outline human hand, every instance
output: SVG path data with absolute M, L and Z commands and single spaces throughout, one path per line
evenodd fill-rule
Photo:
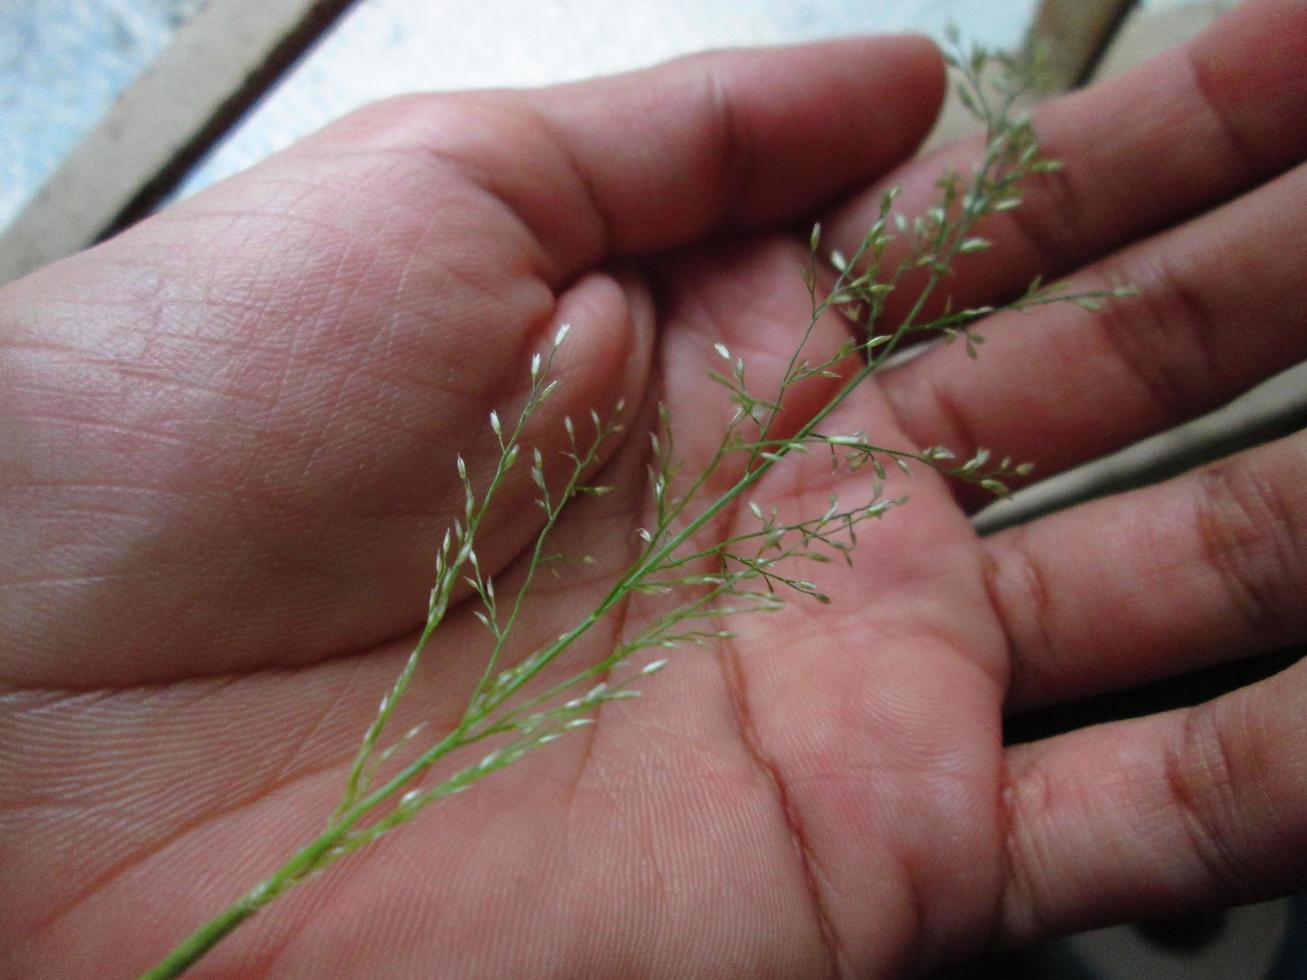
M 474 475 L 493 461 L 485 414 L 520 399 L 529 355 L 568 320 L 559 392 L 525 441 L 557 448 L 562 414 L 666 401 L 688 469 L 726 405 L 701 383 L 714 342 L 726 342 L 761 377 L 792 348 L 808 304 L 796 271 L 807 249 L 778 229 L 866 182 L 902 182 L 906 210 L 926 201 L 940 161 L 916 161 L 886 178 L 928 127 L 941 87 L 936 57 L 919 42 L 856 41 L 791 51 L 704 57 L 622 80 L 522 95 L 415 97 L 360 112 L 258 169 L 0 293 L 5 446 L 4 697 L 0 704 L 0 891 L 7 975 L 59 976 L 139 970 L 322 827 L 357 741 L 420 624 L 435 543 L 462 503 L 449 458 L 461 448 Z M 869 532 L 852 571 L 822 580 L 835 603 L 739 621 L 732 644 L 679 657 L 636 704 L 610 703 L 590 735 L 543 750 L 286 897 L 213 952 L 200 969 L 228 975 L 895 974 L 1057 930 L 1289 888 L 1301 882 L 1307 790 L 1302 667 L 1205 707 L 1002 750 L 1001 713 L 1302 640 L 1302 436 L 1168 484 L 1099 502 L 981 541 L 947 485 L 916 475 L 910 505 Z M 893 370 L 839 411 L 889 444 L 992 445 L 1054 472 L 1208 407 L 1307 353 L 1295 276 L 1306 254 L 1293 203 L 1304 199 L 1303 16 L 1292 4 L 1259 3 L 1138 75 L 1046 107 L 1037 128 L 1066 175 L 1042 182 L 954 281 L 967 303 L 1008 294 L 1051 263 L 1085 283 L 1131 280 L 1145 295 L 1098 318 L 1074 309 L 994 321 L 978 367 L 947 346 Z M 581 505 L 561 532 L 560 551 L 596 556 L 588 576 L 559 577 L 530 627 L 547 637 L 584 610 L 631 553 L 645 491 L 643 434 L 635 424 L 602 477 L 617 490 Z M 407 699 L 415 716 L 450 720 L 480 664 L 464 650 L 478 629 L 466 609 L 450 618 Z M 479 551 L 509 578 L 532 531 L 526 474 Z M 826 467 L 777 473 L 755 496 L 784 510 L 823 510 L 831 485 Z M 828 239 L 861 237 L 876 190 L 827 212 Z

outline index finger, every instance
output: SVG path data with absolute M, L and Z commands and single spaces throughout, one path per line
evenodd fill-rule
M 574 175 L 558 185 L 568 192 L 572 204 L 595 220 L 587 241 L 572 243 L 554 233 L 559 201 L 532 186 L 520 187 L 519 212 L 538 216 L 533 224 L 564 261 L 592 262 L 603 254 L 627 254 L 684 245 L 716 229 L 746 229 L 788 223 L 835 196 L 877 178 L 915 151 L 934 121 L 943 92 L 943 66 L 935 45 L 921 36 L 848 39 L 765 51 L 714 52 L 599 83 L 585 83 L 535 92 L 527 100 L 558 145 L 565 146 Z
M 607 258 L 676 248 L 716 231 L 749 229 L 786 223 L 878 177 L 911 154 L 929 130 L 942 99 L 943 65 L 935 45 L 919 36 L 847 39 L 773 49 L 709 52 L 620 76 L 524 92 L 501 91 L 408 96 L 364 109 L 315 137 L 316 149 L 383 152 L 422 162 L 410 197 L 416 205 L 426 187 L 454 175 L 479 187 L 514 214 L 535 245 L 534 271 L 554 288 Z

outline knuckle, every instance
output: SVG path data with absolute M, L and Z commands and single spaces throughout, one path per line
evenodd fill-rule
M 1045 910 L 1054 908 L 1056 888 L 1048 878 L 1046 855 L 1050 843 L 1043 835 L 1044 829 L 1055 823 L 1056 793 L 1048 772 L 1037 766 L 1017 766 L 1005 765 L 1001 774 L 1000 800 L 1002 825 L 1002 858 L 1006 881 L 994 913 L 991 941 L 999 943 L 1028 942 L 1057 931 L 1057 922 L 1045 918 Z
M 1253 774 L 1246 752 L 1240 750 L 1230 729 L 1222 724 L 1213 704 L 1189 709 L 1176 739 L 1164 749 L 1163 764 L 1168 796 L 1179 813 L 1190 850 L 1214 886 L 1224 895 L 1239 896 L 1254 894 L 1260 877 L 1243 857 L 1240 844 L 1243 821 L 1241 803 Z
M 1071 268 L 1083 250 L 1078 229 L 1083 228 L 1083 209 L 1078 191 L 1071 175 L 1065 169 L 1036 176 L 1030 180 L 1025 195 L 1027 205 L 1006 212 L 1010 224 L 1040 258 L 1050 272 L 1059 272 Z
M 746 201 L 748 189 L 752 181 L 752 164 L 755 159 L 747 138 L 747 128 L 741 120 L 729 73 L 732 58 L 720 52 L 708 54 L 697 59 L 702 104 L 707 107 L 706 118 L 710 122 L 704 131 L 710 135 L 713 148 L 708 157 L 716 162 L 711 178 L 716 188 L 715 196 L 720 202 L 720 217 L 728 219 L 735 218 Z
M 1008 539 L 1001 553 L 991 555 L 985 566 L 984 579 L 990 603 L 1003 627 L 1009 646 L 1009 668 L 1008 697 L 1011 703 L 1024 705 L 1042 703 L 1056 695 L 1066 666 L 1057 659 L 1057 645 L 1053 640 L 1051 623 L 1054 613 L 1051 596 L 1042 566 L 1023 543 L 1021 531 L 1017 529 Z
M 1183 49 L 1191 77 L 1198 104 L 1204 107 L 1213 125 L 1214 138 L 1211 142 L 1213 149 L 1223 153 L 1236 162 L 1240 169 L 1250 174 L 1262 174 L 1266 165 L 1263 157 L 1238 123 L 1236 114 L 1231 112 L 1222 93 L 1222 87 L 1210 61 L 1200 55 L 1197 49 L 1190 46 Z
M 1200 290 L 1193 285 L 1189 271 L 1168 257 L 1161 247 L 1137 255 L 1119 277 L 1141 287 L 1138 296 L 1130 302 L 1107 304 L 1093 319 L 1106 336 L 1107 345 L 1153 403 L 1163 424 L 1173 424 L 1187 420 L 1210 403 L 1213 391 L 1223 390 L 1221 362 L 1213 347 L 1213 338 L 1218 335 L 1218 324 Z
M 1237 458 L 1206 467 L 1199 473 L 1195 522 L 1201 556 L 1247 628 L 1256 635 L 1276 640 L 1292 629 L 1294 620 L 1300 618 L 1299 599 L 1307 587 L 1307 572 L 1303 561 L 1304 529 L 1296 507 L 1285 497 L 1290 491 L 1253 461 Z

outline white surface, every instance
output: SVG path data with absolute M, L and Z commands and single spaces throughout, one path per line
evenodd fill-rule
M 163 50 L 178 26 L 202 7 L 204 0 L 0 0 L 0 229 L 9 224 L 123 90 Z

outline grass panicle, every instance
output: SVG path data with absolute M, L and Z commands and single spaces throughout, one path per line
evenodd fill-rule
M 464 494 L 463 512 L 445 533 L 435 555 L 433 583 L 421 636 L 362 737 L 336 805 L 322 834 L 184 942 L 146 976 L 156 978 L 178 976 L 239 924 L 282 892 L 411 820 L 428 807 L 512 765 L 530 752 L 592 724 L 603 703 L 638 697 L 640 684 L 668 664 L 665 655 L 636 668 L 636 654 L 718 642 L 732 635 L 718 626 L 725 617 L 778 610 L 787 593 L 826 602 L 817 585 L 794 571 L 804 561 L 849 560 L 859 529 L 903 504 L 905 497 L 885 495 L 892 473 L 922 465 L 1001 497 L 1032 468 L 981 448 L 960 462 L 946 447 L 894 447 L 877 444 L 866 431 L 832 432 L 826 422 L 837 407 L 909 343 L 931 337 L 962 342 L 973 357 L 983 340 L 976 325 L 996 312 L 1070 301 L 1089 307 L 1128 290 L 1076 293 L 1037 280 L 1011 303 L 926 314 L 956 263 L 989 248 L 982 219 L 1020 206 L 1027 181 L 1059 166 L 1042 155 L 1029 119 L 1017 107 L 1026 83 L 1022 67 L 1004 56 L 980 50 L 951 55 L 962 100 L 987 127 L 984 152 L 969 174 L 944 173 L 937 182 L 937 201 L 922 214 L 908 217 L 896 209 L 897 188 L 883 192 L 875 221 L 851 254 L 824 250 L 822 226 L 812 227 L 804 276 L 812 313 L 773 393 L 752 390 L 745 360 L 718 343 L 709 375 L 735 408 L 706 464 L 690 478 L 682 477 L 666 409 L 648 440 L 652 526 L 638 529 L 637 557 L 589 612 L 553 640 L 518 654 L 517 627 L 540 570 L 558 557 L 549 545 L 558 520 L 577 496 L 606 494 L 608 488 L 587 483 L 609 444 L 623 433 L 624 404 L 581 420 L 565 419 L 564 475 L 552 477 L 540 450 L 522 445 L 525 430 L 559 384 L 551 377 L 554 355 L 567 340 L 566 325 L 529 367 L 529 392 L 514 419 L 491 412 L 488 424 L 498 446 L 497 463 L 488 475 L 473 474 L 460 455 L 454 463 Z M 486 661 L 457 724 L 441 734 L 418 725 L 392 736 L 392 718 L 460 588 L 485 630 Z M 512 469 L 528 465 L 542 519 L 520 583 L 511 595 L 502 595 L 477 558 L 476 540 Z M 827 454 L 835 471 L 868 476 L 858 500 L 830 499 L 824 512 L 789 521 L 753 502 L 750 491 L 767 473 L 795 455 Z M 665 596 L 664 610 L 616 641 L 611 653 L 545 685 L 539 675 L 618 605 L 635 595 Z M 793 389 L 811 378 L 825 378 L 836 392 L 794 432 L 785 435 L 779 419 Z M 808 343 L 819 321 L 834 312 L 851 322 L 851 336 L 834 353 L 809 360 Z M 914 291 L 905 313 L 887 323 L 887 301 L 907 287 Z M 748 511 L 729 536 L 711 535 L 714 518 Z M 430 779 L 434 765 L 449 759 L 453 774 Z

